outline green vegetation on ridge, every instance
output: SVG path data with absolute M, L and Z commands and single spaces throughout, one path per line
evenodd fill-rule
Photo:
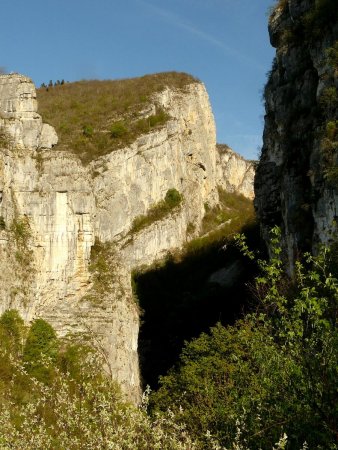
M 167 113 L 158 105 L 154 113 L 145 118 L 143 113 L 151 102 L 153 94 L 163 91 L 167 87 L 178 89 L 183 89 L 188 85 L 199 81 L 195 78 L 185 73 L 170 72 L 156 74 L 130 79 L 97 81 L 99 80 L 82 81 L 37 89 L 38 109 L 44 121 L 54 126 L 59 137 L 57 149 L 70 151 L 78 155 L 85 164 L 116 149 L 132 143 L 139 135 L 166 123 L 169 117 Z
M 129 234 L 132 234 L 137 232 L 157 221 L 162 220 L 178 208 L 178 206 L 182 203 L 183 199 L 182 195 L 174 188 L 170 188 L 167 192 L 164 199 L 155 204 L 149 208 L 148 212 L 144 215 L 137 216 L 134 220 L 130 229 Z

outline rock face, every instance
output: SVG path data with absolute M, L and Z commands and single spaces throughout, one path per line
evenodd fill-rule
M 37 105 L 35 88 L 31 80 L 27 77 L 17 74 L 11 75 L 0 75 L 0 128 L 11 136 L 12 145 L 18 148 L 50 148 L 57 143 L 58 139 L 55 131 L 50 125 L 42 123 L 42 118 L 37 112 Z
M 49 321 L 61 336 L 80 333 L 89 335 L 105 354 L 108 368 L 130 398 L 135 402 L 139 398 L 140 388 L 137 347 L 139 324 L 139 311 L 132 294 L 130 274 L 131 270 L 162 257 L 170 250 L 180 247 L 187 239 L 189 225 L 194 224 L 197 234 L 204 214 L 204 204 L 214 205 L 218 202 L 217 182 L 220 178 L 216 165 L 215 125 L 206 91 L 202 83 L 192 83 L 183 90 L 167 89 L 155 96 L 154 101 L 170 112 L 170 120 L 162 127 L 141 136 L 130 146 L 110 153 L 84 166 L 75 154 L 51 147 L 58 141 L 52 126 L 43 124 L 37 110 L 34 85 L 28 78 L 15 74 L 0 77 L 0 256 L 0 311 L 14 307 L 28 321 L 40 316 Z M 139 232 L 131 232 L 133 220 L 148 211 L 151 206 L 162 201 L 169 189 L 176 189 L 183 197 L 183 202 L 162 220 L 150 224 Z
M 52 147 L 57 143 L 56 133 L 50 125 L 43 124 L 37 109 L 35 88 L 30 79 L 16 74 L 0 77 L 0 312 L 11 307 L 17 309 L 27 322 L 40 316 L 52 324 L 60 336 L 83 334 L 89 336 L 105 355 L 107 368 L 131 400 L 137 401 L 140 394 L 140 384 L 137 347 L 139 326 L 139 312 L 131 290 L 131 271 L 165 256 L 168 251 L 181 247 L 191 235 L 187 230 L 194 224 L 194 233 L 198 233 L 205 213 L 204 204 L 215 205 L 218 200 L 217 184 L 230 191 L 236 189 L 251 197 L 250 185 L 252 166 L 230 150 L 216 149 L 214 121 L 204 84 L 194 82 L 182 89 L 168 88 L 155 95 L 148 111 L 154 111 L 159 105 L 170 113 L 170 120 L 163 126 L 140 136 L 130 146 L 113 151 L 84 166 L 75 154 Z M 133 231 L 133 220 L 147 213 L 152 206 L 163 202 L 167 192 L 174 189 L 182 196 L 183 202 L 160 220 L 149 222 L 146 227 Z
M 254 189 L 255 163 L 254 161 L 248 161 L 235 152 L 229 147 L 223 144 L 217 144 L 217 184 L 228 192 L 234 192 L 239 193 L 250 199 L 254 199 Z
M 255 206 L 262 225 L 263 236 L 268 240 L 269 229 L 276 224 L 282 228 L 285 249 L 288 256 L 291 271 L 294 259 L 306 250 L 316 251 L 318 244 L 330 242 L 336 229 L 335 222 L 338 216 L 337 163 L 337 59 L 333 55 L 338 53 L 337 42 L 338 32 L 336 3 L 328 1 L 326 10 L 313 0 L 290 0 L 279 3 L 271 15 L 269 26 L 271 44 L 277 48 L 276 57 L 265 90 L 265 104 L 266 110 L 263 148 L 255 179 Z

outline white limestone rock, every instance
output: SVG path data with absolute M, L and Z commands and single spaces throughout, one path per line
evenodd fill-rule
M 58 137 L 55 130 L 51 125 L 47 124 L 43 124 L 40 137 L 39 146 L 42 149 L 46 149 L 51 148 L 56 145 L 58 141 Z
M 154 130 L 140 137 L 131 145 L 102 157 L 85 167 L 74 154 L 47 148 L 57 141 L 52 127 L 42 124 L 41 118 L 36 112 L 35 91 L 30 80 L 25 77 L 14 75 L 1 78 L 1 99 L 2 123 L 15 141 L 15 148 L 0 149 L 0 214 L 6 223 L 6 230 L 0 230 L 0 312 L 15 307 L 28 322 L 39 316 L 49 321 L 59 334 L 92 332 L 97 334 L 107 355 L 113 376 L 119 381 L 128 397 L 135 402 L 139 399 L 140 391 L 137 346 L 139 323 L 138 309 L 132 297 L 130 271 L 143 264 L 149 264 L 169 251 L 181 247 L 187 238 L 187 226 L 191 222 L 199 229 L 204 213 L 204 203 L 215 204 L 217 200 L 216 175 L 215 126 L 207 94 L 202 84 L 194 83 L 183 90 L 168 90 L 156 95 L 156 102 L 168 108 L 171 118 L 163 128 Z M 95 277 L 90 268 L 91 250 L 96 240 L 115 245 L 114 284 L 92 301 Z M 184 197 L 183 205 L 172 215 L 131 236 L 130 231 L 134 217 L 146 213 L 151 206 L 164 198 L 167 190 L 176 188 Z M 27 235 L 22 242 L 15 233 L 16 223 L 27 224 Z M 7 122 L 13 122 L 16 126 L 10 127 Z
M 23 148 L 36 149 L 40 147 L 45 148 L 51 148 L 56 144 L 58 139 L 54 128 L 49 125 L 43 124 L 41 116 L 37 112 L 37 104 L 35 87 L 31 79 L 25 76 L 16 73 L 8 75 L 0 75 L 0 126 L 10 137 L 12 147 Z
M 255 162 L 246 160 L 226 145 L 222 144 L 217 144 L 217 184 L 226 191 L 239 193 L 250 199 L 254 199 L 254 186 L 255 166 Z

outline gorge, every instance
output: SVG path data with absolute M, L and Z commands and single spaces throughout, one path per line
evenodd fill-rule
M 36 88 L 28 77 L 14 73 L 0 76 L 0 449 L 7 450 L 227 450 L 337 450 L 338 434 L 338 267 L 337 246 L 338 170 L 337 166 L 338 52 L 338 12 L 336 0 L 276 0 L 269 13 L 269 35 L 276 52 L 263 94 L 265 109 L 263 146 L 259 161 L 246 161 L 225 144 L 216 144 L 214 119 L 205 85 L 186 73 L 168 72 L 121 80 L 58 82 Z M 199 32 L 198 36 L 221 47 Z

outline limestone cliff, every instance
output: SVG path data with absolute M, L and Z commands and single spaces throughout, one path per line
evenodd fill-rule
M 141 135 L 130 145 L 107 153 L 85 165 L 72 151 L 58 150 L 56 133 L 51 126 L 43 124 L 37 110 L 34 85 L 29 78 L 14 74 L 0 77 L 1 146 L 0 153 L 0 309 L 16 308 L 27 321 L 41 316 L 52 324 L 60 335 L 83 333 L 92 336 L 104 352 L 108 366 L 131 399 L 138 399 L 140 386 L 137 347 L 139 323 L 139 313 L 131 292 L 130 271 L 139 265 L 148 264 L 165 255 L 167 251 L 179 247 L 186 241 L 189 224 L 195 224 L 197 233 L 204 214 L 204 203 L 213 204 L 217 203 L 215 126 L 206 91 L 202 83 L 191 83 L 183 90 L 168 87 L 155 95 L 152 101 L 170 113 L 170 118 L 164 125 Z M 162 202 L 167 192 L 174 189 L 182 196 L 183 202 L 160 220 L 154 222 L 137 231 L 132 231 L 133 220 L 141 215 L 146 215 L 152 206 Z
M 72 149 L 70 144 L 59 143 L 53 126 L 44 124 L 38 113 L 35 88 L 30 79 L 18 74 L 0 76 L 0 311 L 10 308 L 16 308 L 27 322 L 39 316 L 49 321 L 61 336 L 79 334 L 88 335 L 104 354 L 109 370 L 132 400 L 137 400 L 140 390 L 138 355 L 139 312 L 131 291 L 131 270 L 164 257 L 170 251 L 178 248 L 200 231 L 206 203 L 210 208 L 218 202 L 218 185 L 229 191 L 237 189 L 250 197 L 252 166 L 231 151 L 216 151 L 214 119 L 203 83 L 191 80 L 182 88 L 168 85 L 150 96 L 147 105 L 142 104 L 138 126 L 159 110 L 165 119 L 160 125 L 144 130 L 125 145 L 107 149 L 84 162 Z M 169 192 L 176 197 L 176 203 L 170 209 L 165 202 Z M 152 221 L 150 212 L 157 208 L 166 212 Z M 109 144 L 114 142 L 106 137 L 107 130 L 100 130 L 99 139 L 104 138 Z M 80 142 L 91 145 L 87 138 L 80 135 Z M 135 111 L 127 117 L 138 115 Z
M 336 221 L 338 213 L 337 152 L 337 102 L 338 72 L 337 63 L 338 43 L 337 5 L 335 1 L 289 0 L 279 2 L 272 13 L 269 24 L 271 44 L 277 48 L 276 56 L 264 93 L 266 110 L 263 148 L 255 179 L 255 204 L 265 238 L 270 228 L 276 224 L 282 227 L 285 245 L 291 269 L 294 260 L 298 255 L 307 250 L 316 251 L 318 244 L 328 242 L 336 231 Z
M 217 184 L 228 192 L 234 192 L 239 193 L 250 199 L 254 199 L 254 188 L 255 162 L 246 160 L 237 153 L 232 150 L 231 148 L 224 144 L 217 144 Z
M 42 123 L 41 117 L 37 112 L 37 104 L 35 87 L 27 77 L 17 74 L 10 77 L 6 75 L 0 75 L 0 128 L 3 133 L 7 133 L 10 137 L 13 145 L 17 148 L 50 148 L 57 143 L 57 136 L 54 130 L 50 125 Z

